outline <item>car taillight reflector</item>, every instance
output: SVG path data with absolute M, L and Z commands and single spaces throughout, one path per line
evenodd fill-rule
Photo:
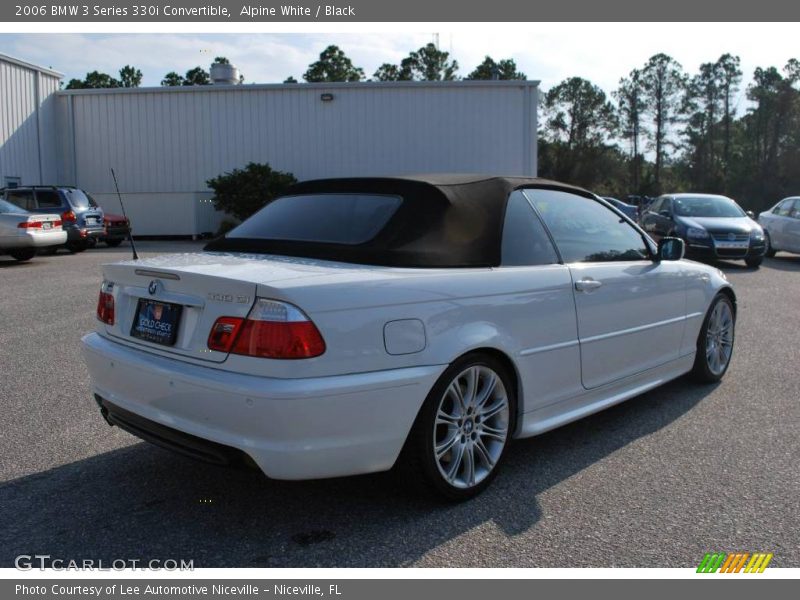
M 214 324 L 208 339 L 208 348 L 212 350 L 228 353 L 231 349 L 244 319 L 233 317 L 220 317 Z
M 104 282 L 99 293 L 97 308 L 97 317 L 100 321 L 109 325 L 114 325 L 115 319 L 115 306 L 113 294 L 113 283 Z
M 60 220 L 56 220 L 52 222 L 52 226 L 55 228 L 60 228 L 62 225 L 62 221 Z
M 63 221 L 66 222 L 75 222 L 77 221 L 77 217 L 75 214 L 72 210 L 68 210 L 61 215 Z
M 231 317 L 222 317 L 215 322 L 209 337 L 208 345 L 210 349 L 230 352 L 234 354 L 257 357 L 279 359 L 298 359 L 315 357 L 325 353 L 326 347 L 321 335 L 312 321 L 298 308 L 290 304 L 274 300 L 258 299 L 245 320 Z
M 43 227 L 43 223 L 40 221 L 25 221 L 19 223 L 17 227 L 24 229 L 40 229 Z

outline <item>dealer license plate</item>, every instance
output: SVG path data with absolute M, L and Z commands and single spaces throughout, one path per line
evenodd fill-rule
M 182 309 L 181 305 L 156 301 L 140 297 L 130 335 L 143 340 L 167 346 L 173 346 L 176 339 L 178 326 Z

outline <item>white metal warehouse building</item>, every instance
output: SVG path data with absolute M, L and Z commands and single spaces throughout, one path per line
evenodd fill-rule
M 36 68 L 0 54 L 0 76 L 8 70 L 23 69 L 33 72 L 2 80 L 0 115 L 15 115 L 9 124 L 2 120 L 0 155 L 0 182 L 14 178 L 22 184 L 69 184 L 87 190 L 109 212 L 119 212 L 110 169 L 116 172 L 128 213 L 139 235 L 194 235 L 215 231 L 222 217 L 213 208 L 205 181 L 251 162 L 269 163 L 275 169 L 292 172 L 298 179 L 440 172 L 478 172 L 527 175 L 536 174 L 537 82 L 517 81 L 232 85 L 57 91 L 57 73 Z

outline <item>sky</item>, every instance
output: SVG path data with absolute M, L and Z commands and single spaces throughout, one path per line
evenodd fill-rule
M 65 74 L 65 79 L 82 78 L 88 71 L 99 70 L 115 76 L 124 64 L 134 65 L 144 73 L 143 85 L 158 85 L 165 74 L 172 70 L 182 73 L 198 65 L 207 69 L 215 56 L 225 56 L 238 67 L 248 83 L 280 83 L 290 75 L 301 81 L 303 72 L 327 45 L 336 44 L 369 76 L 384 62 L 397 63 L 410 52 L 438 38 L 439 48 L 450 52 L 460 65 L 459 75 L 465 76 L 489 54 L 495 59 L 512 58 L 529 79 L 541 80 L 544 90 L 568 77 L 578 75 L 590 80 L 608 92 L 615 88 L 620 78 L 641 65 L 652 55 L 661 51 L 674 57 L 692 74 L 702 62 L 715 61 L 723 52 L 740 55 L 746 83 L 757 65 L 782 67 L 792 57 L 800 58 L 795 24 L 732 23 L 716 24 L 623 23 L 593 23 L 585 24 L 529 23 L 525 24 L 439 24 L 436 31 L 415 31 L 413 24 L 371 32 L 367 28 L 357 33 L 142 33 L 0 33 L 0 52 L 37 64 L 50 67 Z M 744 88 L 740 94 L 740 104 L 744 104 Z

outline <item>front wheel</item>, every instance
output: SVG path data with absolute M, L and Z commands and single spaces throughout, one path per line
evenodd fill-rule
M 769 233 L 765 229 L 765 238 L 766 248 L 765 257 L 773 258 L 776 254 L 776 249 L 772 246 L 770 237 Z
M 698 337 L 695 361 L 691 374 L 695 380 L 705 383 L 711 383 L 719 381 L 724 375 L 728 368 L 732 356 L 735 333 L 735 312 L 732 301 L 726 294 L 720 293 L 714 299 L 705 318 Z
M 32 248 L 25 248 L 21 249 L 10 250 L 9 253 L 14 259 L 20 262 L 28 261 L 34 257 L 36 253 L 36 249 Z
M 401 456 L 401 468 L 418 484 L 448 500 L 461 501 L 471 498 L 483 491 L 495 477 L 513 432 L 516 410 L 515 386 L 504 364 L 492 356 L 478 353 L 463 357 L 454 363 L 445 371 L 431 390 L 416 420 Z
M 746 265 L 751 268 L 759 268 L 763 261 L 763 256 L 755 256 L 753 257 L 749 257 L 745 259 Z

